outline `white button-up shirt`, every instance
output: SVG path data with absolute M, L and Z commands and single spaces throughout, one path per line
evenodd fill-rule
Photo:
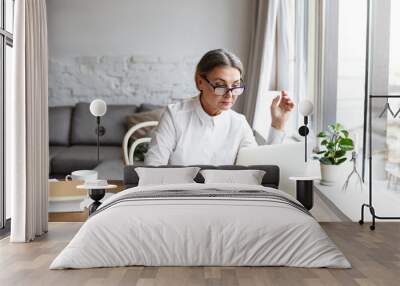
M 199 95 L 175 104 L 170 104 L 162 116 L 158 125 L 155 129 L 150 143 L 148 151 L 145 156 L 145 165 L 186 165 L 199 164 L 222 165 L 234 165 L 239 149 L 244 147 L 257 146 L 253 132 L 244 115 L 238 113 L 230 109 L 215 116 L 211 116 L 205 112 L 201 105 Z M 267 144 L 281 143 L 286 135 L 283 131 L 271 127 L 269 135 L 267 140 Z

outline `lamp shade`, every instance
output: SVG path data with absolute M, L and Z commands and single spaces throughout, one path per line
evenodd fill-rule
M 313 103 L 309 100 L 302 100 L 299 104 L 299 111 L 302 116 L 309 116 L 313 111 Z
M 92 101 L 90 105 L 90 111 L 93 116 L 99 117 L 103 116 L 106 112 L 107 110 L 107 106 L 104 100 L 98 99 L 96 99 Z

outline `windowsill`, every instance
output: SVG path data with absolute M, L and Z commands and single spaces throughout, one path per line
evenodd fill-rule
M 321 185 L 319 181 L 314 183 L 315 188 L 320 192 L 344 214 L 354 222 L 358 222 L 361 217 L 361 204 L 369 202 L 368 182 L 364 182 L 362 192 L 359 184 L 353 177 L 347 190 L 342 190 L 343 183 L 336 186 L 329 186 Z M 373 181 L 373 205 L 378 216 L 399 216 L 400 212 L 399 208 L 400 202 L 400 189 L 396 190 L 386 188 L 386 181 Z M 371 216 L 367 208 L 365 210 L 365 217 L 364 221 L 371 221 Z

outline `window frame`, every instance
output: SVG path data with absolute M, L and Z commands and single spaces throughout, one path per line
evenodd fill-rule
M 314 111 L 311 115 L 310 126 L 316 135 L 320 129 L 321 131 L 323 126 L 322 116 L 323 104 L 321 95 L 323 91 L 323 58 L 324 36 L 324 32 L 325 26 L 323 14 L 324 8 L 324 1 L 314 0 L 308 0 L 308 43 L 307 50 L 308 54 L 307 61 L 307 98 L 314 102 Z
M 326 130 L 331 122 L 336 122 L 337 108 L 337 92 L 338 70 L 338 35 L 339 29 L 338 25 L 339 15 L 339 0 L 332 0 L 323 2 L 323 14 L 324 24 L 322 42 L 322 76 L 320 105 L 321 111 L 321 117 L 318 131 Z
M 295 57 L 293 75 L 293 92 L 294 90 L 293 98 L 295 102 L 299 102 L 303 99 L 307 98 L 308 86 L 307 80 L 309 71 L 308 60 L 308 42 L 309 44 L 308 34 L 309 24 L 307 19 L 309 19 L 309 0 L 305 1 L 295 1 L 295 28 L 294 35 L 295 41 L 294 45 L 295 49 L 294 51 Z M 295 127 L 299 126 L 303 121 L 303 119 L 299 112 L 295 116 L 294 123 Z M 298 128 L 293 128 L 296 130 Z
M 5 126 L 6 128 L 5 120 L 6 80 L 5 82 L 6 70 L 6 58 L 7 60 L 6 47 L 8 46 L 12 48 L 13 46 L 13 34 L 6 30 L 6 17 L 10 15 L 6 15 L 6 0 L 1 0 L 1 10 L 0 33 L 0 61 L 1 65 L 0 72 L 0 140 L 0 235 L 9 232 L 10 226 L 10 219 L 7 219 L 6 214 L 6 200 L 5 177 Z M 12 10 L 14 15 L 15 0 L 12 0 L 13 9 Z

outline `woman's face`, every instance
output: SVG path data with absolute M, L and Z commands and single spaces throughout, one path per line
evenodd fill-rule
M 241 74 L 239 70 L 235 68 L 227 66 L 222 66 L 220 67 L 215 67 L 212 71 L 207 74 L 206 78 L 197 75 L 197 83 L 198 87 L 202 92 L 202 102 L 207 112 L 213 115 L 219 114 L 223 111 L 228 110 L 232 107 L 236 100 L 238 96 L 234 96 L 230 90 L 223 95 L 219 95 L 215 94 L 214 87 L 226 87 L 230 88 L 235 87 L 239 87 L 241 84 Z

